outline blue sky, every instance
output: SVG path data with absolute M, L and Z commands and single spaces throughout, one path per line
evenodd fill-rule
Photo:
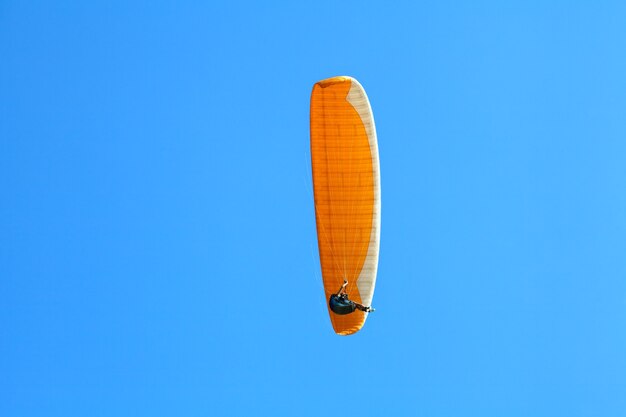
M 0 9 L 0 416 L 319 416 L 344 411 L 356 416 L 625 416 L 626 410 L 626 8 L 622 2 L 390 2 L 133 2 L 2 2 Z M 377 123 L 382 176 L 382 227 L 380 261 L 374 312 L 361 332 L 348 338 L 334 335 L 328 318 L 318 264 L 308 145 L 308 101 L 313 82 L 335 75 L 354 75 L 367 90 Z

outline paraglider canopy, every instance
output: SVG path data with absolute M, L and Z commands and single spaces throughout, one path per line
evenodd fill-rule
M 376 279 L 378 260 L 380 228 L 380 177 L 377 140 L 373 116 L 368 99 L 363 88 L 354 78 L 343 76 L 322 80 L 315 84 L 312 91 L 310 116 L 311 150 L 315 206 L 319 253 L 326 298 L 328 301 L 345 280 L 349 281 L 346 291 L 353 301 L 367 306 L 371 305 Z M 335 332 L 342 335 L 352 334 L 361 329 L 368 313 L 358 310 L 346 315 L 335 314 L 329 306 L 329 314 Z

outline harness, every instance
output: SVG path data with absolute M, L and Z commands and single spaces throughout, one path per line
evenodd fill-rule
M 347 295 L 343 294 L 339 295 L 335 294 L 332 294 L 329 300 L 329 305 L 331 310 L 335 313 L 339 315 L 344 315 L 349 314 L 355 311 L 356 307 L 355 303 L 348 299 Z

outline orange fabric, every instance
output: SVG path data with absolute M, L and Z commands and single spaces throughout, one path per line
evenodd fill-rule
M 374 212 L 374 173 L 369 140 L 364 126 L 358 113 L 346 98 L 351 87 L 351 79 L 344 77 L 337 77 L 321 81 L 314 85 L 311 100 L 311 114 L 310 118 L 312 166 L 319 252 L 327 302 L 331 294 L 337 293 L 345 277 L 349 282 L 347 291 L 351 300 L 361 303 L 361 296 L 356 285 L 368 251 Z M 347 315 L 337 315 L 329 309 L 329 313 L 335 333 L 345 335 L 357 332 L 365 323 L 365 314 L 359 310 Z

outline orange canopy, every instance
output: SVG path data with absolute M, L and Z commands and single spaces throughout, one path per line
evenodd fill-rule
M 334 77 L 316 83 L 312 90 L 310 116 L 311 150 L 315 206 L 319 252 L 326 299 L 338 291 L 345 278 L 349 281 L 347 291 L 351 300 L 367 306 L 371 305 L 377 273 L 380 225 L 380 179 L 377 141 L 372 113 L 365 91 L 357 81 L 350 77 Z M 335 332 L 342 335 L 353 334 L 362 328 L 368 314 L 358 310 L 348 315 L 337 315 L 329 309 L 330 318 Z

